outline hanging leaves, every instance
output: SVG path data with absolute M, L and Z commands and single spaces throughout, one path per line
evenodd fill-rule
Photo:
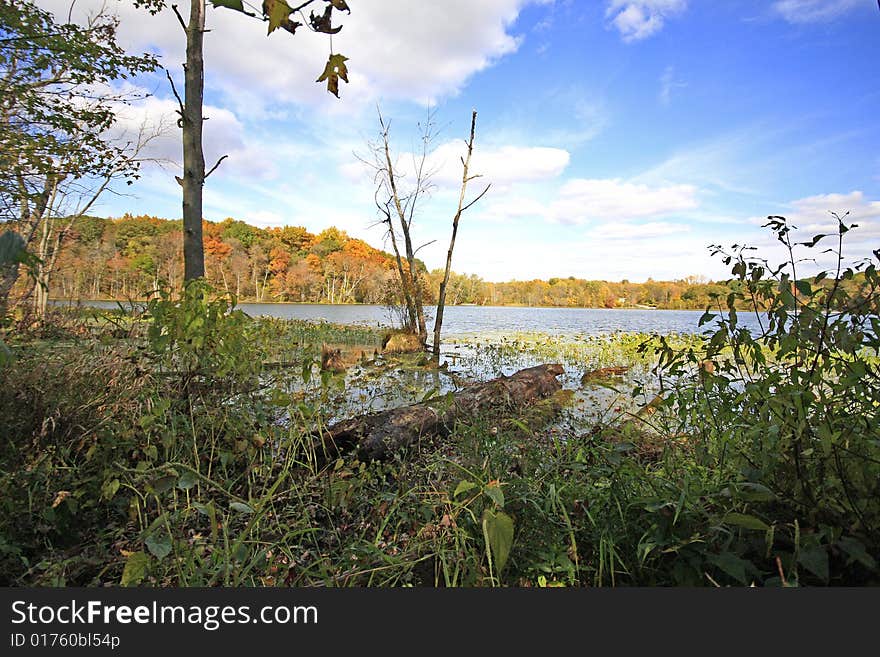
M 331 54 L 328 59 L 327 63 L 323 72 L 316 82 L 327 81 L 327 87 L 329 92 L 334 94 L 338 99 L 339 95 L 338 92 L 339 78 L 348 84 L 348 78 L 347 69 L 345 62 L 348 58 L 340 54 Z
M 330 34 L 336 34 L 342 29 L 342 25 L 335 28 L 332 27 L 332 11 L 335 3 L 330 5 L 329 3 L 322 15 L 317 15 L 310 11 L 309 21 L 313 31 Z
M 263 0 L 262 10 L 264 15 L 268 18 L 268 34 L 271 34 L 276 28 L 283 27 L 285 23 L 292 24 L 289 17 L 293 10 L 285 0 Z M 292 30 L 285 27 L 290 32 L 296 31 L 294 26 Z

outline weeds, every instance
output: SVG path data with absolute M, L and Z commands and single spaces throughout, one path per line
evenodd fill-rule
M 18 585 L 295 586 L 535 586 L 876 584 L 878 580 L 878 477 L 877 275 L 871 263 L 806 280 L 737 252 L 729 255 L 738 291 L 702 318 L 715 324 L 701 336 L 544 336 L 527 334 L 461 339 L 447 348 L 446 369 L 432 368 L 417 358 L 388 358 L 377 352 L 383 333 L 369 329 L 249 318 L 202 286 L 191 287 L 180 300 L 160 296 L 141 317 L 80 316 L 57 324 L 63 338 L 26 334 L 7 336 L 15 361 L 0 370 L 0 407 L 6 423 L 0 454 L 0 583 Z M 561 419 L 545 409 L 488 413 L 458 423 L 447 440 L 367 464 L 348 454 L 328 461 L 313 432 L 336 418 L 414 401 L 542 361 L 563 362 L 570 399 Z M 343 373 L 320 372 L 321 344 L 344 345 L 352 355 Z M 736 313 L 749 300 L 766 312 L 763 335 L 741 330 Z M 785 223 L 771 220 L 770 227 L 784 245 L 790 234 Z M 839 245 L 848 229 L 841 221 Z

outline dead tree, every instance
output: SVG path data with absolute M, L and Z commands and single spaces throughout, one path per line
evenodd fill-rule
M 508 377 L 502 376 L 486 382 L 469 385 L 452 395 L 442 395 L 420 403 L 356 417 L 334 424 L 323 431 L 318 437 L 322 440 L 325 454 L 329 457 L 355 447 L 360 458 L 368 460 L 384 459 L 397 449 L 415 444 L 422 440 L 449 434 L 457 421 L 478 415 L 487 411 L 521 407 L 549 397 L 561 389 L 561 384 L 557 378 L 564 370 L 560 364 L 546 364 L 522 370 Z
M 444 311 L 447 287 L 450 275 L 453 252 L 457 235 L 459 221 L 463 213 L 481 199 L 488 191 L 491 185 L 487 185 L 480 194 L 471 201 L 465 204 L 465 200 L 468 182 L 480 176 L 478 175 L 469 175 L 469 170 L 474 143 L 477 112 L 473 109 L 469 138 L 466 143 L 467 149 L 466 157 L 461 158 L 463 170 L 460 192 L 457 209 L 453 219 L 452 232 L 446 260 L 444 276 L 439 289 L 438 301 L 433 332 L 433 355 L 435 359 L 439 359 L 440 351 L 440 337 Z
M 434 137 L 432 115 L 428 116 L 421 134 L 421 146 L 418 152 L 413 154 L 413 167 L 414 181 L 407 186 L 402 171 L 393 155 L 390 140 L 390 125 L 378 109 L 379 131 L 378 141 L 368 144 L 372 154 L 371 160 L 358 158 L 373 170 L 376 186 L 375 203 L 392 246 L 406 309 L 407 329 L 418 336 L 422 343 L 427 345 L 427 332 L 423 300 L 421 273 L 415 255 L 432 241 L 415 248 L 412 237 L 412 222 L 420 202 L 431 190 L 433 172 L 428 166 L 429 147 Z

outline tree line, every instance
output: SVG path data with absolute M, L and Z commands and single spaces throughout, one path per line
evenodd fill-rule
M 232 294 L 240 301 L 403 304 L 395 257 L 333 227 L 315 234 L 300 226 L 259 228 L 229 217 L 221 222 L 203 221 L 206 279 L 216 288 Z M 59 299 L 143 299 L 164 284 L 176 290 L 183 282 L 182 221 L 127 214 L 120 218 L 80 217 L 73 222 L 57 265 L 52 295 Z M 729 286 L 692 277 L 673 281 L 620 282 L 579 279 L 575 277 L 489 283 L 478 276 L 451 272 L 446 288 L 447 304 L 462 304 L 611 308 L 639 306 L 679 309 L 704 309 L 714 296 L 727 296 Z M 415 273 L 426 302 L 435 305 L 444 269 L 427 270 L 422 260 L 416 259 Z

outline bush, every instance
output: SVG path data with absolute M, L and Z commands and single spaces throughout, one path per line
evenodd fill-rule
M 727 498 L 735 503 L 720 520 L 737 538 L 731 551 L 744 558 L 748 581 L 851 584 L 878 583 L 880 548 L 880 380 L 878 369 L 880 341 L 880 282 L 875 263 L 867 260 L 843 266 L 843 242 L 852 227 L 835 215 L 839 226 L 836 236 L 818 235 L 806 242 L 792 242 L 792 228 L 783 217 L 771 216 L 766 225 L 788 252 L 788 261 L 774 267 L 741 246 L 728 253 L 719 247 L 712 247 L 732 268 L 734 292 L 703 315 L 701 325 L 715 321 L 702 348 L 676 351 L 667 347 L 661 351 L 659 371 L 675 384 L 665 403 L 676 411 L 678 423 L 672 432 L 688 436 L 698 466 L 706 468 Z M 836 267 L 812 277 L 798 277 L 803 255 L 833 237 Z M 736 308 L 746 304 L 757 313 L 762 331 L 756 336 L 739 324 Z M 763 543 L 753 537 L 764 534 Z

